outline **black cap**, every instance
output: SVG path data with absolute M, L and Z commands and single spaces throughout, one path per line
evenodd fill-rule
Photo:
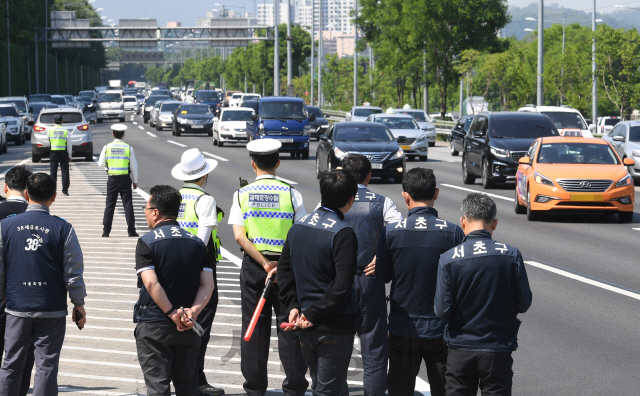
M 63 118 L 60 114 L 56 114 L 54 117 L 54 123 L 58 124 L 62 124 Z

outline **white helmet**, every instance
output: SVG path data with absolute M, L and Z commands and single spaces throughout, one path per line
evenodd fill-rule
M 411 106 L 409 104 L 405 104 L 403 107 L 404 111 L 405 110 L 411 109 Z

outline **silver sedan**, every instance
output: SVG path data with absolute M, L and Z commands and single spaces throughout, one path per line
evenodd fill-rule
M 627 158 L 633 159 L 636 165 L 628 167 L 629 173 L 636 179 L 640 178 L 640 121 L 624 121 L 618 123 L 609 133 L 603 136 L 603 139 L 607 141 L 611 144 L 622 159 Z

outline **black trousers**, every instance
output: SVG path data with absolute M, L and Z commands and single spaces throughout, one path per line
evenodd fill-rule
M 30 342 L 30 349 L 27 354 L 24 368 L 22 376 L 20 389 L 19 396 L 26 396 L 30 387 L 31 377 L 31 373 L 33 369 L 35 361 L 34 358 L 34 354 L 35 348 L 32 342 Z M 4 339 L 7 313 L 5 311 L 6 304 L 6 300 L 2 300 L 0 304 L 0 354 L 4 349 Z M 0 356 L 0 364 L 2 361 L 2 357 Z
M 274 284 L 262 310 L 250 341 L 241 340 L 241 369 L 245 380 L 243 387 L 249 396 L 264 396 L 268 385 L 267 364 L 268 360 L 272 329 L 272 307 L 276 316 L 276 327 L 279 355 L 286 377 L 282 384 L 282 390 L 286 396 L 303 396 L 309 385 L 305 377 L 307 366 L 304 359 L 298 335 L 294 332 L 284 332 L 279 327 L 279 323 L 288 322 L 289 313 L 278 299 L 278 285 Z M 240 278 L 242 313 L 242 336 L 244 336 L 263 291 L 267 274 L 261 265 L 246 254 L 243 259 Z M 271 260 L 277 260 L 279 257 L 266 257 Z
M 426 365 L 428 379 L 432 396 L 445 396 L 445 372 L 447 360 L 447 347 L 442 338 L 428 339 L 402 337 L 393 333 L 389 333 L 389 359 L 388 390 L 389 396 L 413 396 L 415 387 L 416 378 L 419 372 L 423 359 Z
M 57 183 L 57 177 L 58 165 L 60 166 L 62 175 L 62 192 L 67 193 L 70 185 L 69 172 L 69 160 L 70 154 L 66 150 L 62 151 L 50 151 L 50 174 Z
M 103 220 L 103 232 L 107 234 L 111 232 L 113 218 L 118 196 L 119 194 L 122 200 L 129 234 L 136 233 L 134 211 L 132 203 L 132 182 L 129 175 L 120 175 L 116 176 L 108 176 L 106 202 Z
M 212 324 L 214 320 L 217 309 L 218 301 L 219 301 L 218 296 L 217 284 L 216 287 L 212 294 L 210 301 L 198 316 L 197 321 L 202 327 L 204 332 L 200 339 L 200 346 L 197 358 L 197 385 L 200 386 L 208 384 L 208 382 L 204 372 L 205 355 L 210 338 L 210 334 L 212 329 Z
M 148 396 L 171 396 L 171 382 L 173 382 L 176 396 L 196 396 L 198 392 L 197 386 L 194 381 L 196 368 L 196 360 L 200 347 L 200 337 L 192 330 L 180 332 L 172 321 L 168 320 L 164 322 L 138 323 L 134 332 L 136 343 L 138 359 L 144 376 Z
M 487 352 L 465 351 L 449 349 L 446 370 L 446 382 L 447 396 L 475 396 L 479 386 L 482 396 L 510 396 L 512 392 L 512 380 L 513 374 L 512 367 L 513 361 L 511 352 Z

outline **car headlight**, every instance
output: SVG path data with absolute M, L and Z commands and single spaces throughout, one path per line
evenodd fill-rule
M 185 118 L 177 117 L 177 122 L 182 124 L 187 122 L 187 120 Z
M 615 186 L 616 188 L 621 187 L 632 185 L 632 180 L 630 174 L 627 173 L 627 175 L 618 181 Z
M 426 140 L 427 137 L 426 134 L 422 134 L 419 138 L 416 139 L 416 142 L 420 142 Z
M 229 128 L 225 126 L 221 126 L 220 129 L 223 131 L 230 131 L 230 130 Z
M 303 128 L 303 135 L 304 135 L 308 136 L 310 133 L 310 126 L 308 125 Z
M 395 157 L 398 158 L 403 158 L 404 154 L 404 152 L 401 148 L 395 153 Z
M 338 158 L 340 160 L 344 159 L 349 153 L 348 152 L 344 152 L 338 148 L 336 147 L 334 147 L 334 153 L 337 159 Z
M 500 149 L 498 148 L 490 147 L 491 153 L 497 157 L 508 158 L 510 157 L 510 153 L 509 150 Z
M 639 157 L 640 157 L 640 151 L 632 151 L 632 156 Z
M 534 175 L 534 181 L 535 179 L 536 183 L 541 184 L 548 185 L 553 187 L 554 185 L 553 181 L 545 176 L 537 172 L 535 172 Z

